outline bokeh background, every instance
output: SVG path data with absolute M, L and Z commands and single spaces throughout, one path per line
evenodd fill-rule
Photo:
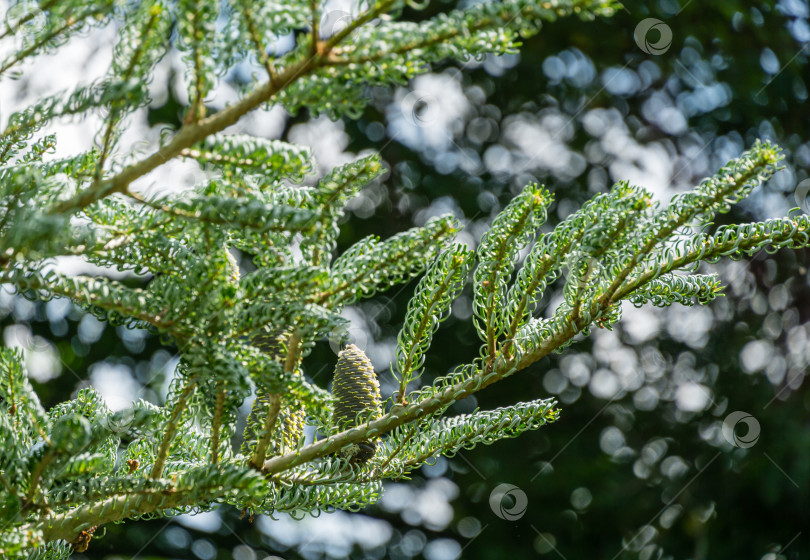
M 810 394 L 806 377 L 810 354 L 810 251 L 784 252 L 710 266 L 728 283 L 727 296 L 704 308 L 624 309 L 624 318 L 612 332 L 604 330 L 453 407 L 459 413 L 552 395 L 559 399 L 563 415 L 557 423 L 518 438 L 463 452 L 415 472 L 412 481 L 388 482 L 381 502 L 358 514 L 339 512 L 297 520 L 287 515 L 243 519 L 232 509 L 110 526 L 78 559 L 166 559 L 232 560 L 350 558 L 451 560 L 455 558 L 801 559 L 810 557 Z M 370 105 L 359 120 L 334 122 L 276 108 L 256 112 L 230 130 L 311 145 L 321 172 L 370 150 L 380 150 L 391 171 L 354 200 L 338 241 L 340 251 L 370 233 L 386 237 L 449 210 L 466 224 L 461 238 L 476 243 L 495 214 L 529 181 L 543 182 L 555 195 L 548 228 L 621 178 L 648 188 L 663 202 L 699 182 L 761 137 L 785 147 L 785 169 L 717 223 L 744 222 L 809 210 L 810 136 L 808 1 L 660 0 L 653 2 L 628 1 L 615 17 L 587 23 L 571 17 L 548 25 L 516 54 L 437 65 L 404 88 L 368 90 Z M 161 403 L 176 365 L 175 352 L 148 332 L 110 327 L 61 300 L 33 303 L 0 289 L 0 330 L 5 344 L 24 348 L 30 374 L 45 405 L 50 407 L 92 383 L 115 409 L 125 409 L 135 397 Z M 34 99 L 105 72 L 116 29 L 103 28 L 71 42 L 55 55 L 36 59 L 17 80 L 0 82 L 0 121 Z M 389 369 L 395 342 L 415 282 L 347 309 L 352 339 L 366 350 L 380 373 L 384 393 L 394 390 Z M 152 104 L 128 123 L 124 150 L 147 151 L 164 129 L 177 127 L 187 101 L 180 56 L 165 57 L 152 83 Z M 427 358 L 428 379 L 477 356 L 478 339 L 471 324 L 468 292 L 458 300 Z M 192 163 L 173 162 L 139 183 L 141 190 L 184 190 L 204 176 Z M 100 120 L 58 123 L 59 154 L 68 155 L 93 142 Z M 225 79 L 210 100 L 210 110 L 222 109 L 252 77 L 255 67 L 247 60 Z M 307 376 L 328 388 L 336 347 L 325 339 L 305 361 Z M 722 434 L 723 421 L 735 410 L 751 415 L 736 431 L 737 441 Z M 417 20 L 456 6 L 453 0 L 435 2 L 423 11 L 405 10 L 403 18 Z M 336 21 L 356 9 L 352 3 L 328 2 L 324 13 Z M 58 266 L 79 272 L 95 272 L 79 261 L 64 258 Z M 554 285 L 544 300 L 553 311 L 560 286 Z M 277 53 L 292 48 L 293 35 L 277 40 Z M 504 483 L 510 491 L 491 504 L 492 491 Z M 146 279 L 122 277 L 134 285 Z

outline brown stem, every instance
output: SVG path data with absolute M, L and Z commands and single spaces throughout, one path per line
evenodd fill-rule
M 127 191 L 130 184 L 180 154 L 183 150 L 222 130 L 235 123 L 243 116 L 253 110 L 298 79 L 318 67 L 320 58 L 309 58 L 286 68 L 276 79 L 266 82 L 242 99 L 223 110 L 197 122 L 184 125 L 169 142 L 151 155 L 125 168 L 118 174 L 80 192 L 70 199 L 54 207 L 53 213 L 66 213 L 76 211 L 114 193 L 122 193 Z
M 112 147 L 114 130 L 117 123 L 118 117 L 124 102 L 120 99 L 113 103 L 110 114 L 107 119 L 107 125 L 103 136 L 102 147 L 96 166 L 94 183 L 98 183 L 101 180 L 104 164 Z M 137 46 L 132 58 L 121 79 L 122 83 L 130 80 L 137 64 L 143 54 L 146 41 L 143 41 Z M 150 30 L 157 20 L 158 14 L 152 13 L 146 23 L 141 36 L 148 34 Z
M 276 393 L 271 393 L 267 395 L 268 405 L 267 413 L 264 419 L 261 438 L 258 440 L 253 454 L 249 462 L 250 466 L 260 471 L 266 458 L 266 454 L 270 444 L 280 410 L 281 400 L 280 395 Z
M 263 424 L 262 436 L 257 442 L 254 452 L 249 461 L 250 465 L 255 468 L 261 470 L 267 456 L 267 451 L 270 445 L 280 411 L 281 403 L 281 396 L 275 393 L 271 393 L 267 395 L 268 401 L 268 409 Z M 285 360 L 284 369 L 285 373 L 291 373 L 297 370 L 301 355 L 301 347 L 300 349 L 301 337 L 297 332 L 293 332 L 289 337 L 287 341 L 287 355 Z
M 32 503 L 36 497 L 36 492 L 44 470 L 54 457 L 55 453 L 51 448 L 37 464 L 32 473 L 29 489 L 26 500 L 27 503 Z
M 162 476 L 171 445 L 178 429 L 181 416 L 186 409 L 188 402 L 196 387 L 196 383 L 191 381 L 183 390 L 173 409 L 150 475 L 150 478 L 156 479 Z
M 225 390 L 220 390 L 217 395 L 214 415 L 212 421 L 211 452 L 211 464 L 217 464 L 219 459 L 219 451 L 220 435 L 226 392 Z
M 315 56 L 317 55 L 319 36 L 319 20 L 318 22 L 319 13 L 317 5 L 319 0 L 310 0 L 311 22 L 311 42 L 310 55 Z

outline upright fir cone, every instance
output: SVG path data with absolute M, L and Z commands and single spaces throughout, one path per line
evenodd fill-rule
M 362 413 L 361 418 L 365 420 L 376 420 L 382 416 L 382 407 L 379 382 L 369 359 L 361 349 L 354 345 L 348 345 L 339 355 L 334 375 L 332 391 L 336 400 L 333 413 L 333 422 L 339 429 L 344 430 L 358 425 L 357 416 Z M 376 439 L 360 442 L 350 446 L 340 452 L 341 456 L 348 458 L 352 463 L 363 464 L 372 458 L 376 450 Z

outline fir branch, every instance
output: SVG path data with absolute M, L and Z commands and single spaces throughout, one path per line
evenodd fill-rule
M 257 442 L 252 455 L 249 461 L 250 466 L 259 470 L 261 469 L 266 457 L 267 450 L 270 445 L 275 429 L 281 407 L 281 396 L 277 393 L 271 393 L 266 396 L 267 402 L 267 408 L 262 427 L 261 436 Z
M 282 404 L 282 395 L 277 393 L 267 393 L 266 410 L 259 437 L 248 463 L 253 467 L 260 470 L 267 456 L 267 451 L 270 446 L 276 427 Z M 301 337 L 298 332 L 294 332 L 285 338 L 286 354 L 284 361 L 283 372 L 288 376 L 292 376 L 297 370 L 301 357 Z
M 510 406 L 489 411 L 477 411 L 473 413 L 436 420 L 415 438 L 411 438 L 408 434 L 402 440 L 407 449 L 406 458 L 403 462 L 403 468 L 413 468 L 438 455 L 452 456 L 462 449 L 470 449 L 481 443 L 491 444 L 502 439 L 516 437 L 525 432 L 537 429 L 559 418 L 559 410 L 554 408 L 557 402 L 551 399 L 528 402 L 520 402 Z
M 473 302 L 474 322 L 479 335 L 485 343 L 484 352 L 488 360 L 488 367 L 491 367 L 496 355 L 496 342 L 499 335 L 505 330 L 505 326 L 499 320 L 498 302 L 505 297 L 507 289 L 507 280 L 511 275 L 519 250 L 527 244 L 545 219 L 547 207 L 551 200 L 547 191 L 534 183 L 526 187 L 499 215 L 482 239 L 478 249 L 479 264 L 474 274 L 474 288 L 475 294 Z
M 56 45 L 57 40 L 66 38 L 72 33 L 80 30 L 93 18 L 97 22 L 104 21 L 113 8 L 113 2 L 109 0 L 104 0 L 100 2 L 90 2 L 75 14 L 71 8 L 78 6 L 78 3 L 64 3 L 62 7 L 58 1 L 50 5 L 48 10 L 42 10 L 43 13 L 47 13 L 46 24 L 38 28 L 28 40 L 29 45 L 0 62 L 0 76 L 19 63 L 34 55 Z M 58 10 L 52 9 L 59 6 Z
M 582 237 L 581 248 L 569 257 L 569 275 L 564 290 L 564 296 L 568 305 L 572 307 L 572 320 L 577 322 L 586 299 L 597 296 L 606 275 L 612 273 L 609 265 L 602 264 L 606 259 L 610 264 L 623 253 L 628 242 L 644 223 L 644 218 L 653 207 L 649 193 L 626 183 L 619 183 L 613 187 L 606 200 L 609 208 L 610 218 L 604 218 L 589 228 Z
M 187 383 L 174 404 L 169 420 L 165 428 L 152 469 L 150 474 L 150 478 L 154 479 L 161 478 L 171 446 L 179 426 L 182 417 L 188 405 L 189 401 L 197 386 L 196 382 L 192 381 Z
M 5 19 L 5 29 L 0 34 L 0 40 L 12 34 L 19 32 L 24 25 L 40 14 L 44 13 L 60 0 L 45 0 L 35 7 L 32 6 L 23 16 L 15 20 L 12 18 L 7 16 Z
M 146 292 L 138 288 L 129 288 L 117 281 L 104 278 L 94 278 L 82 276 L 67 277 L 52 270 L 45 271 L 21 269 L 11 269 L 0 272 L 0 280 L 11 283 L 21 290 L 32 290 L 39 293 L 41 297 L 48 299 L 56 295 L 69 298 L 90 308 L 98 308 L 113 312 L 145 322 L 165 331 L 170 331 L 174 321 L 166 321 L 162 310 L 157 309 L 156 302 L 147 296 Z
M 180 47 L 189 51 L 187 56 L 192 77 L 190 87 L 190 102 L 188 111 L 184 119 L 184 123 L 190 123 L 197 122 L 205 117 L 204 98 L 213 86 L 214 78 L 211 52 L 214 35 L 215 21 L 219 13 L 219 2 L 215 0 L 181 0 L 178 4 L 178 8 L 181 15 L 178 19 L 178 30 L 181 38 Z
M 453 216 L 442 216 L 430 220 L 424 227 L 412 229 L 396 235 L 380 244 L 375 237 L 367 238 L 357 243 L 337 259 L 332 266 L 333 286 L 322 292 L 317 294 L 309 301 L 322 305 L 342 306 L 351 304 L 362 296 L 366 297 L 417 274 L 425 268 L 425 262 L 431 260 L 445 244 L 459 229 Z
M 207 137 L 201 142 L 191 148 L 183 149 L 179 155 L 195 159 L 207 168 L 227 171 L 238 170 L 245 173 L 260 173 L 265 181 L 278 180 L 284 178 L 299 182 L 312 170 L 312 154 L 311 149 L 276 140 L 270 140 L 244 135 L 228 135 L 216 134 Z
M 239 0 L 226 37 L 212 37 L 217 1 L 207 0 L 199 13 L 191 2 L 171 3 L 190 77 L 190 109 L 179 131 L 155 152 L 107 176 L 121 118 L 147 100 L 146 82 L 164 47 L 171 18 L 148 2 L 126 12 L 125 32 L 114 53 L 113 72 L 103 81 L 38 103 L 13 115 L 0 138 L 0 168 L 0 279 L 43 299 L 63 295 L 113 324 L 154 326 L 184 349 L 166 406 L 138 405 L 130 426 L 115 431 L 122 418 L 109 412 L 90 389 L 44 413 L 15 352 L 0 352 L 0 433 L 7 443 L 0 455 L 0 492 L 12 511 L 13 531 L 0 532 L 0 554 L 63 539 L 84 547 L 91 532 L 105 523 L 147 515 L 164 516 L 225 501 L 260 512 L 358 509 L 380 498 L 382 478 L 402 477 L 434 456 L 520 434 L 556 419 L 553 402 L 541 400 L 447 418 L 448 407 L 566 347 L 595 324 L 608 327 L 619 318 L 622 300 L 658 305 L 706 303 L 721 292 L 719 277 L 679 273 L 726 256 L 810 245 L 810 219 L 806 215 L 708 230 L 709 221 L 773 174 L 780 158 L 777 148 L 762 142 L 661 211 L 645 190 L 621 182 L 535 241 L 551 196 L 531 184 L 499 214 L 480 244 L 473 286 L 475 325 L 483 341 L 481 357 L 404 396 L 409 381 L 420 378 L 433 335 L 463 288 L 473 264 L 472 251 L 449 243 L 458 226 L 447 216 L 385 240 L 368 236 L 332 261 L 340 221 L 350 198 L 385 169 L 375 154 L 334 169 L 314 187 L 296 187 L 314 167 L 310 151 L 280 142 L 217 133 L 267 101 L 341 116 L 365 108 L 364 87 L 396 83 L 424 71 L 435 60 L 511 52 L 523 36 L 537 33 L 540 23 L 571 12 L 609 13 L 613 4 L 594 0 L 554 1 L 515 0 L 478 4 L 414 24 L 379 17 L 402 9 L 401 0 L 378 0 L 336 34 L 322 40 L 317 0 L 258 6 Z M 421 273 L 433 259 L 410 302 L 395 354 L 401 388 L 385 414 L 372 364 L 352 345 L 340 355 L 332 395 L 304 377 L 301 361 L 315 343 L 346 322 L 338 315 L 342 307 Z M 108 108 L 98 149 L 60 161 L 45 161 L 55 141 L 50 135 L 31 141 L 43 124 L 61 115 L 82 114 Z M 175 156 L 192 158 L 215 176 L 186 198 L 146 198 L 130 191 L 130 184 Z M 206 117 L 204 100 L 219 72 L 256 50 L 270 79 L 218 113 Z M 133 289 L 106 278 L 68 277 L 41 268 L 46 257 L 79 253 L 95 264 L 154 275 L 145 289 Z M 63 24 L 53 3 L 44 30 L 30 30 L 28 13 L 5 27 L 31 33 L 18 56 L 35 43 L 39 52 L 54 44 L 48 36 Z M 531 319 L 546 287 L 567 269 L 562 302 L 548 319 Z M 294 50 L 271 63 L 264 38 L 308 26 Z M 241 454 L 230 447 L 238 406 L 256 388 Z M 253 257 L 256 271 L 244 273 L 229 252 L 234 246 Z M 321 440 L 302 445 L 305 418 L 325 435 Z M 533 244 L 524 262 L 512 281 L 520 250 Z
M 404 407 L 400 405 L 396 406 L 380 418 L 337 433 L 315 443 L 310 444 L 293 453 L 269 459 L 264 463 L 264 473 L 275 474 L 335 452 L 349 445 L 358 443 L 401 426 L 428 416 L 456 401 L 465 398 L 515 371 L 513 368 L 503 369 L 496 368 L 493 372 L 485 376 L 480 374 L 452 385 L 438 393 L 431 399 L 424 401 L 413 401 Z M 551 352 L 551 347 L 544 355 Z
M 402 0 L 377 0 L 372 8 L 361 14 L 342 29 L 326 40 L 325 43 L 316 50 L 320 55 L 327 55 L 336 47 L 356 31 L 382 14 L 391 10 Z M 314 34 L 312 40 L 317 41 L 318 37 Z
M 41 532 L 45 541 L 52 541 L 60 539 L 71 540 L 82 530 L 128 518 L 136 515 L 141 516 L 157 512 L 210 503 L 229 495 L 248 495 L 261 496 L 262 479 L 252 471 L 230 466 L 224 467 L 197 467 L 169 481 L 159 479 L 154 482 L 163 482 L 164 487 L 156 486 L 155 491 L 117 495 L 88 503 L 64 512 L 50 513 L 39 520 L 20 527 L 20 531 Z
M 211 464 L 216 465 L 219 461 L 220 433 L 222 426 L 223 415 L 227 391 L 223 389 L 217 392 L 214 414 L 212 419 L 211 434 Z
M 234 228 L 248 228 L 261 233 L 271 232 L 304 231 L 312 228 L 313 211 L 288 206 L 266 204 L 256 199 L 222 198 L 211 196 L 189 198 L 185 200 L 175 200 L 168 198 L 151 198 L 127 191 L 127 196 L 147 206 L 179 218 Z
M 316 207 L 317 216 L 313 225 L 313 234 L 304 239 L 301 244 L 301 251 L 313 265 L 325 264 L 330 259 L 338 233 L 338 221 L 344 215 L 346 202 L 351 198 L 365 185 L 383 172 L 383 166 L 379 154 L 374 154 L 334 169 L 320 181 L 314 193 L 312 202 Z
M 29 484 L 28 491 L 25 498 L 25 503 L 26 505 L 35 503 L 38 496 L 39 485 L 46 467 L 52 462 L 56 455 L 56 451 L 52 448 L 49 448 L 41 459 L 37 463 L 32 471 Z
M 694 275 L 682 276 L 671 274 L 667 274 L 651 281 L 631 294 L 627 297 L 637 308 L 648 302 L 660 307 L 665 307 L 675 303 L 689 306 L 693 305 L 693 300 L 697 299 L 698 303 L 705 304 L 713 300 L 721 292 L 723 288 L 719 278 L 716 274 L 710 275 Z
M 416 372 L 422 365 L 433 335 L 449 311 L 451 304 L 463 287 L 471 268 L 473 253 L 461 245 L 457 245 L 438 257 L 417 286 L 415 293 L 408 306 L 408 310 L 403 327 L 397 338 L 398 342 L 396 353 L 397 359 L 397 369 L 400 380 L 398 398 L 401 404 L 405 404 L 405 393 L 408 383 L 420 376 Z
M 266 82 L 238 101 L 221 111 L 194 123 L 185 124 L 169 142 L 151 155 L 126 167 L 116 175 L 105 180 L 97 185 L 81 191 L 74 197 L 55 206 L 52 212 L 61 214 L 75 212 L 91 204 L 116 192 L 125 193 L 132 182 L 152 171 L 167 161 L 181 155 L 182 151 L 237 122 L 243 116 L 268 100 L 303 75 L 313 70 L 317 65 L 319 59 L 307 59 L 287 67 L 280 72 L 277 79 Z
M 46 428 L 47 422 L 47 415 L 41 403 L 28 378 L 23 366 L 23 356 L 20 350 L 2 347 L 0 351 L 0 399 L 6 407 L 6 413 L 12 417 L 13 425 L 18 438 L 29 443 L 37 436 L 47 440 Z
M 787 248 L 796 249 L 810 246 L 810 217 L 805 214 L 732 226 L 723 226 L 713 235 L 703 234 L 694 238 L 684 240 L 678 245 L 666 249 L 659 258 L 655 266 L 647 269 L 621 287 L 613 299 L 623 299 L 654 279 L 671 272 L 683 269 L 702 261 L 712 262 L 724 256 L 738 258 L 743 254 L 751 256 L 757 252 L 770 246 L 776 249 Z
M 129 60 L 122 69 L 119 64 L 113 64 L 113 69 L 119 79 L 125 83 L 131 81 L 136 70 L 150 49 L 154 48 L 153 37 L 161 32 L 160 28 L 155 32 L 164 9 L 160 4 L 147 4 L 148 8 L 145 21 L 140 21 L 139 17 L 129 24 L 138 27 L 132 37 L 125 33 L 122 38 L 123 41 L 132 41 L 135 45 L 125 45 L 120 50 L 133 49 L 132 53 L 127 53 Z M 96 165 L 95 177 L 94 182 L 98 183 L 101 179 L 105 162 L 112 148 L 115 130 L 119 123 L 123 112 L 132 109 L 131 99 L 120 98 L 113 101 L 110 107 L 110 112 L 106 120 L 106 126 L 102 136 L 101 147 Z M 123 58 L 120 54 L 118 58 Z
M 783 157 L 778 148 L 768 143 L 757 140 L 752 148 L 719 171 L 714 177 L 704 181 L 692 192 L 674 198 L 666 210 L 656 215 L 652 225 L 652 233 L 644 235 L 632 255 L 621 267 L 603 297 L 611 304 L 616 301 L 615 295 L 634 270 L 643 256 L 649 255 L 656 246 L 669 238 L 680 228 L 695 219 L 701 218 L 705 221 L 709 220 L 718 212 L 726 212 L 730 206 L 743 198 L 757 185 L 762 183 L 770 177 Z
M 274 66 L 271 60 L 265 44 L 261 37 L 253 11 L 253 4 L 249 1 L 241 0 L 234 3 L 243 18 L 255 51 L 258 55 L 259 63 L 264 67 L 267 72 L 268 77 L 271 81 L 277 79 L 277 74 Z
M 314 56 L 298 54 L 296 59 L 278 72 L 276 79 L 271 79 L 257 87 L 241 99 L 219 112 L 199 121 L 185 124 L 170 141 L 153 154 L 128 166 L 114 176 L 78 193 L 74 197 L 55 206 L 52 212 L 61 213 L 72 213 L 116 192 L 126 192 L 130 184 L 209 136 L 221 131 L 236 122 L 247 113 L 265 103 L 281 92 L 290 90 L 292 85 L 321 68 L 326 67 L 330 52 L 357 30 L 381 14 L 391 9 L 396 3 L 391 0 L 385 0 L 377 3 L 319 46 Z M 607 1 L 583 0 L 579 2 L 568 2 L 546 8 L 539 7 L 534 1 L 514 0 L 505 6 L 505 19 L 490 22 L 493 27 L 498 23 L 507 23 L 513 26 L 526 23 L 532 19 L 552 19 L 575 11 L 581 14 L 599 13 L 609 15 L 612 11 L 612 3 Z M 426 51 L 418 45 L 413 45 L 406 50 L 424 56 Z M 521 15 L 522 6 L 536 6 L 530 14 Z M 475 8 L 470 13 L 470 19 L 474 20 L 478 15 Z M 516 19 L 515 12 L 509 10 L 516 10 L 520 17 Z M 440 53 L 444 56 L 458 53 Z

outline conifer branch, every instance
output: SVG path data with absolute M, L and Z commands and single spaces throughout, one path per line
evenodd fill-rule
M 792 217 L 767 220 L 763 222 L 756 222 L 734 226 L 724 226 L 712 235 L 701 235 L 682 244 L 682 249 L 674 248 L 667 251 L 663 264 L 658 267 L 646 270 L 637 277 L 625 283 L 614 295 L 614 300 L 623 299 L 652 280 L 670 272 L 688 267 L 702 261 L 712 262 L 717 259 L 725 256 L 738 257 L 744 254 L 750 256 L 770 246 L 774 248 L 795 248 L 806 247 L 810 242 L 810 218 L 806 215 L 797 215 Z
M 394 1 L 389 0 L 366 12 L 328 40 L 323 48 L 314 55 L 300 60 L 284 68 L 276 77 L 269 80 L 238 101 L 211 116 L 192 123 L 186 123 L 167 144 L 151 155 L 123 169 L 120 173 L 78 193 L 75 197 L 57 205 L 53 211 L 60 214 L 69 213 L 79 210 L 114 193 L 126 193 L 133 181 L 147 174 L 166 162 L 180 155 L 183 150 L 191 147 L 211 135 L 221 131 L 234 124 L 247 113 L 257 108 L 296 81 L 317 69 L 324 61 L 324 56 L 356 29 L 373 19 L 386 10 Z
M 99 500 L 62 512 L 50 512 L 37 521 L 20 527 L 24 534 L 36 535 L 41 532 L 43 542 L 48 542 L 60 539 L 72 541 L 80 531 L 136 516 L 185 507 L 211 503 L 225 496 L 243 493 L 261 495 L 263 483 L 260 477 L 251 471 L 246 471 L 230 466 L 198 467 L 169 480 L 163 479 L 149 480 L 150 485 L 137 492 L 128 492 Z
M 55 206 L 53 212 L 58 214 L 71 213 L 86 207 L 114 193 L 128 193 L 129 185 L 134 181 L 181 154 L 183 150 L 191 147 L 208 137 L 234 124 L 247 113 L 255 109 L 295 81 L 316 68 L 319 62 L 318 58 L 308 58 L 286 68 L 279 74 L 277 79 L 267 81 L 239 101 L 212 115 L 197 122 L 185 124 L 169 142 L 151 155 L 126 167 L 119 173 L 93 187 L 81 191 L 74 197 Z
M 356 30 L 388 10 L 396 3 L 392 0 L 386 0 L 380 2 L 353 20 L 343 29 L 328 39 L 319 47 L 314 55 L 299 59 L 285 67 L 276 77 L 259 86 L 240 100 L 219 112 L 197 122 L 185 123 L 170 141 L 153 154 L 124 168 L 120 173 L 80 192 L 72 198 L 55 206 L 53 212 L 58 213 L 68 213 L 77 211 L 113 193 L 126 193 L 130 184 L 209 136 L 216 133 L 237 122 L 241 117 L 265 103 L 300 79 L 327 65 L 330 53 Z M 519 14 L 521 18 L 553 18 L 571 11 L 586 9 L 592 5 L 595 9 L 610 10 L 608 3 L 601 3 L 590 0 L 584 0 L 568 5 L 545 9 L 538 9 L 528 2 Z M 421 42 L 402 47 L 400 54 L 407 52 L 421 52 L 426 45 Z M 486 20 L 480 28 L 498 27 L 496 20 Z M 505 16 L 510 23 L 517 17 L 513 14 Z
M 120 98 L 113 101 L 106 122 L 106 126 L 102 138 L 101 146 L 96 167 L 94 183 L 98 183 L 101 179 L 105 162 L 112 147 L 115 128 L 119 124 L 120 114 L 126 107 L 126 100 Z M 125 70 L 120 78 L 125 82 L 130 81 L 149 43 L 145 41 L 134 46 L 134 51 Z M 139 35 L 146 36 L 150 34 L 154 28 L 161 13 L 161 8 L 153 5 L 153 9 L 149 11 L 149 15 Z
M 60 0 L 47 0 L 42 2 L 35 8 L 30 8 L 28 12 L 23 16 L 16 20 L 16 27 L 12 26 L 11 19 L 7 17 L 5 23 L 5 28 L 0 35 L 0 40 L 19 31 L 25 24 L 37 16 L 48 10 Z
M 217 393 L 214 412 L 212 420 L 211 447 L 211 464 L 218 464 L 219 459 L 220 433 L 222 426 L 223 415 L 227 391 L 221 388 Z
M 37 491 L 43 474 L 46 468 L 55 457 L 55 450 L 49 447 L 42 459 L 39 460 L 32 472 L 28 490 L 25 501 L 26 505 L 34 503 L 37 497 Z
M 397 357 L 397 371 L 400 383 L 397 399 L 402 405 L 406 405 L 405 394 L 408 383 L 420 376 L 414 371 L 422 366 L 433 335 L 442 320 L 447 316 L 451 305 L 463 287 L 469 273 L 474 254 L 461 245 L 456 245 L 438 257 L 417 286 L 416 291 L 409 305 L 405 323 L 398 336 Z
M 256 444 L 254 452 L 250 459 L 249 464 L 254 468 L 261 470 L 263 464 L 275 430 L 281 406 L 281 398 L 279 394 L 275 393 L 271 393 L 267 395 L 267 411 L 263 421 L 262 434 Z
M 450 237 L 455 234 L 458 228 L 454 219 L 447 215 L 438 219 L 432 220 L 423 228 L 416 228 L 397 235 L 382 243 L 378 243 L 375 238 L 368 238 L 360 242 L 346 252 L 334 263 L 332 268 L 337 280 L 332 287 L 311 297 L 308 301 L 319 305 L 347 305 L 358 297 L 358 290 L 370 294 L 386 287 L 395 279 L 402 277 L 408 277 L 419 272 L 424 266 L 423 262 L 432 258 Z M 422 258 L 415 262 L 417 256 Z
M 545 219 L 545 210 L 550 202 L 550 197 L 546 191 L 537 185 L 528 185 L 504 210 L 494 221 L 491 229 L 484 235 L 478 249 L 479 265 L 475 272 L 474 281 L 475 296 L 473 302 L 474 321 L 479 335 L 485 344 L 482 351 L 486 359 L 486 368 L 491 370 L 497 355 L 496 343 L 503 329 L 498 303 L 506 294 L 507 280 L 510 276 L 519 250 L 528 243 L 535 233 L 537 228 Z
M 266 409 L 260 434 L 248 464 L 257 470 L 261 470 L 263 464 L 266 459 L 268 450 L 275 434 L 282 403 L 282 394 L 270 392 L 266 396 Z M 287 376 L 292 376 L 298 369 L 301 357 L 301 334 L 295 330 L 284 338 L 284 347 L 286 351 L 283 370 Z M 272 352 L 276 349 L 267 344 L 267 350 Z
M 56 39 L 67 35 L 70 31 L 80 28 L 90 18 L 103 16 L 112 9 L 112 2 L 103 2 L 98 5 L 91 6 L 84 12 L 73 14 L 68 10 L 60 15 L 62 16 L 60 23 L 55 27 L 49 29 L 34 42 L 27 47 L 15 53 L 0 64 L 0 77 L 13 67 L 49 45 Z M 47 7 L 57 6 L 59 2 L 50 2 Z M 26 18 L 24 22 L 30 21 L 36 14 Z M 3 35 L 11 30 L 9 25 Z M 44 13 L 46 9 L 40 9 L 39 13 Z
M 94 306 L 142 321 L 170 333 L 174 321 L 165 321 L 161 313 L 145 310 L 148 299 L 143 291 L 137 288 L 131 289 L 116 281 L 103 278 L 95 278 L 80 276 L 66 277 L 51 270 L 44 273 L 36 270 L 10 269 L 0 273 L 0 280 L 11 283 L 19 288 L 40 292 L 48 297 L 55 295 L 66 297 L 88 306 Z
M 156 479 L 162 476 L 168 455 L 183 415 L 187 408 L 190 399 L 196 388 L 196 382 L 192 381 L 188 382 L 180 394 L 171 411 L 171 415 L 166 425 L 149 478 Z
M 178 22 L 178 30 L 181 37 L 181 48 L 188 51 L 187 55 L 189 70 L 191 75 L 189 93 L 189 107 L 183 122 L 187 124 L 197 122 L 205 117 L 205 111 L 204 98 L 213 85 L 214 79 L 212 66 L 210 62 L 215 29 L 215 21 L 219 14 L 219 2 L 215 0 L 197 0 L 193 1 L 181 0 L 179 6 L 184 15 Z
M 342 29 L 326 40 L 325 44 L 317 51 L 321 54 L 328 54 L 358 29 L 389 10 L 396 5 L 397 0 L 377 0 L 374 6 L 351 21 Z
M 649 235 L 641 247 L 637 248 L 613 280 L 605 295 L 610 303 L 616 302 L 614 295 L 637 266 L 642 257 L 650 254 L 657 245 L 669 238 L 680 228 L 701 215 L 706 214 L 705 219 L 709 219 L 718 211 L 726 211 L 728 204 L 735 202 L 746 196 L 750 189 L 772 173 L 782 157 L 778 150 L 769 146 L 763 146 L 758 139 L 750 151 L 718 173 L 719 177 L 716 186 L 710 178 L 700 185 L 696 194 L 689 193 L 685 198 L 694 197 L 698 204 L 678 204 L 681 200 L 676 198 L 673 202 L 672 208 L 662 214 L 663 218 L 657 223 L 653 235 Z
M 275 68 L 267 51 L 267 47 L 261 37 L 254 18 L 253 12 L 249 3 L 245 1 L 236 2 L 236 4 L 244 20 L 250 37 L 252 41 L 260 63 L 265 69 L 270 82 L 278 79 Z

